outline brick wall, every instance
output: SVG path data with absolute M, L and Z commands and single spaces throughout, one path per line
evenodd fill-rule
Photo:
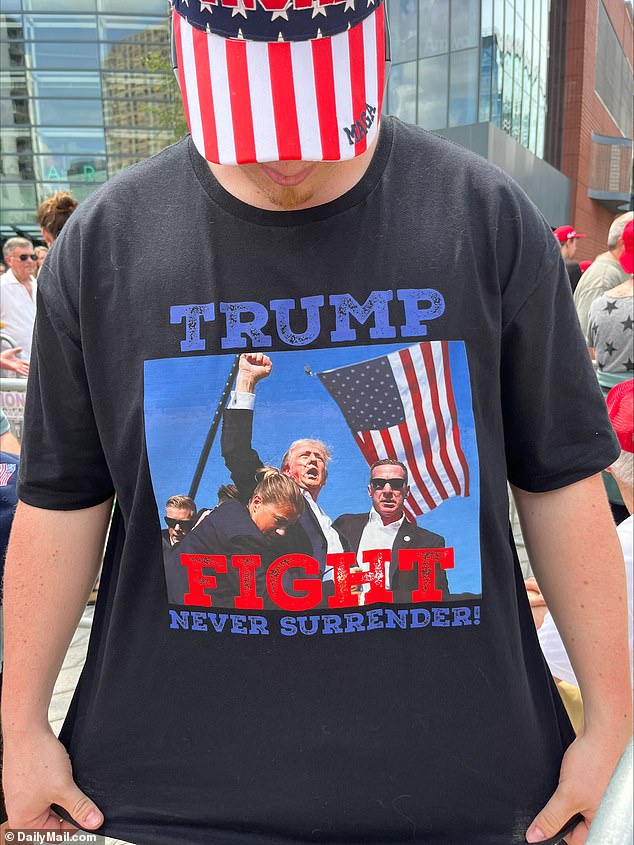
M 622 137 L 622 134 L 594 89 L 599 5 L 601 0 L 569 0 L 567 27 L 567 58 L 564 102 L 562 171 L 572 181 L 571 210 L 570 222 L 579 231 L 587 234 L 588 238 L 578 241 L 577 260 L 592 259 L 606 248 L 607 232 L 614 216 L 606 207 L 587 196 L 591 166 L 591 139 L 593 131 L 605 135 Z M 634 66 L 632 21 L 623 0 L 604 0 L 604 4 L 619 39 L 630 62 Z

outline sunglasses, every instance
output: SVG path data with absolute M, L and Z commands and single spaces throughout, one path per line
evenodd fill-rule
M 36 261 L 37 259 L 37 255 L 33 254 L 22 254 L 18 256 L 16 257 L 18 257 L 20 261 L 25 262 L 29 260 Z
M 170 518 L 165 515 L 164 520 L 166 524 L 170 528 L 174 528 L 178 525 L 184 530 L 190 530 L 193 526 L 196 520 L 192 519 L 186 520 Z
M 404 478 L 371 478 L 370 483 L 374 490 L 384 489 L 384 487 L 388 484 L 395 490 L 402 490 L 406 483 Z

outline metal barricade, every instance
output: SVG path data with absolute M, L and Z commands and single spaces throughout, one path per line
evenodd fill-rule
M 634 840 L 634 828 L 632 800 L 634 782 L 633 771 L 633 740 L 631 739 L 618 764 L 607 788 L 589 831 L 586 841 L 586 845 L 631 845 Z
M 23 425 L 24 411 L 26 397 L 27 379 L 23 378 L 0 378 L 0 406 L 4 412 L 8 420 L 12 432 L 17 439 L 21 441 Z

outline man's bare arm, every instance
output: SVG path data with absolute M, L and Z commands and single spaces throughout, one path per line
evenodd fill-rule
M 585 728 L 565 754 L 557 790 L 529 828 L 527 841 L 536 842 L 556 834 L 570 818 L 579 812 L 585 819 L 566 840 L 571 845 L 582 845 L 604 790 L 631 734 L 631 690 L 628 649 L 626 584 L 622 553 L 601 480 L 599 474 L 559 490 L 536 494 L 514 489 L 522 530 L 533 569 L 564 642 L 579 682 L 584 704 Z
M 75 511 L 50 511 L 19 503 L 14 520 L 6 562 L 4 592 L 5 653 L 2 704 L 4 747 L 3 780 L 9 823 L 14 828 L 71 829 L 71 824 L 61 822 L 49 805 L 56 804 L 62 807 L 83 827 L 94 829 L 102 824 L 103 816 L 93 803 L 73 783 L 70 762 L 63 747 L 52 733 L 48 720 L 48 709 L 55 681 L 99 570 L 112 502 L 108 501 L 94 507 Z

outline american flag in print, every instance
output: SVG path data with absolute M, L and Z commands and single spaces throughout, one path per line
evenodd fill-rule
M 460 442 L 460 430 L 452 383 L 448 340 L 419 343 L 384 356 L 318 374 L 321 381 L 339 407 L 368 465 L 385 458 L 398 459 L 408 467 L 410 492 L 406 506 L 410 519 L 428 512 L 452 496 L 469 496 L 469 467 Z
M 194 0 L 176 0 L 173 15 L 174 42 L 185 115 L 196 147 L 206 160 L 226 165 L 285 160 L 321 161 L 350 159 L 366 151 L 377 130 L 383 95 L 385 67 L 385 30 L 384 7 L 380 0 L 342 0 L 335 2 L 291 0 L 227 0 L 205 3 Z
M 6 487 L 14 474 L 17 468 L 17 464 L 13 463 L 0 463 L 0 487 Z

